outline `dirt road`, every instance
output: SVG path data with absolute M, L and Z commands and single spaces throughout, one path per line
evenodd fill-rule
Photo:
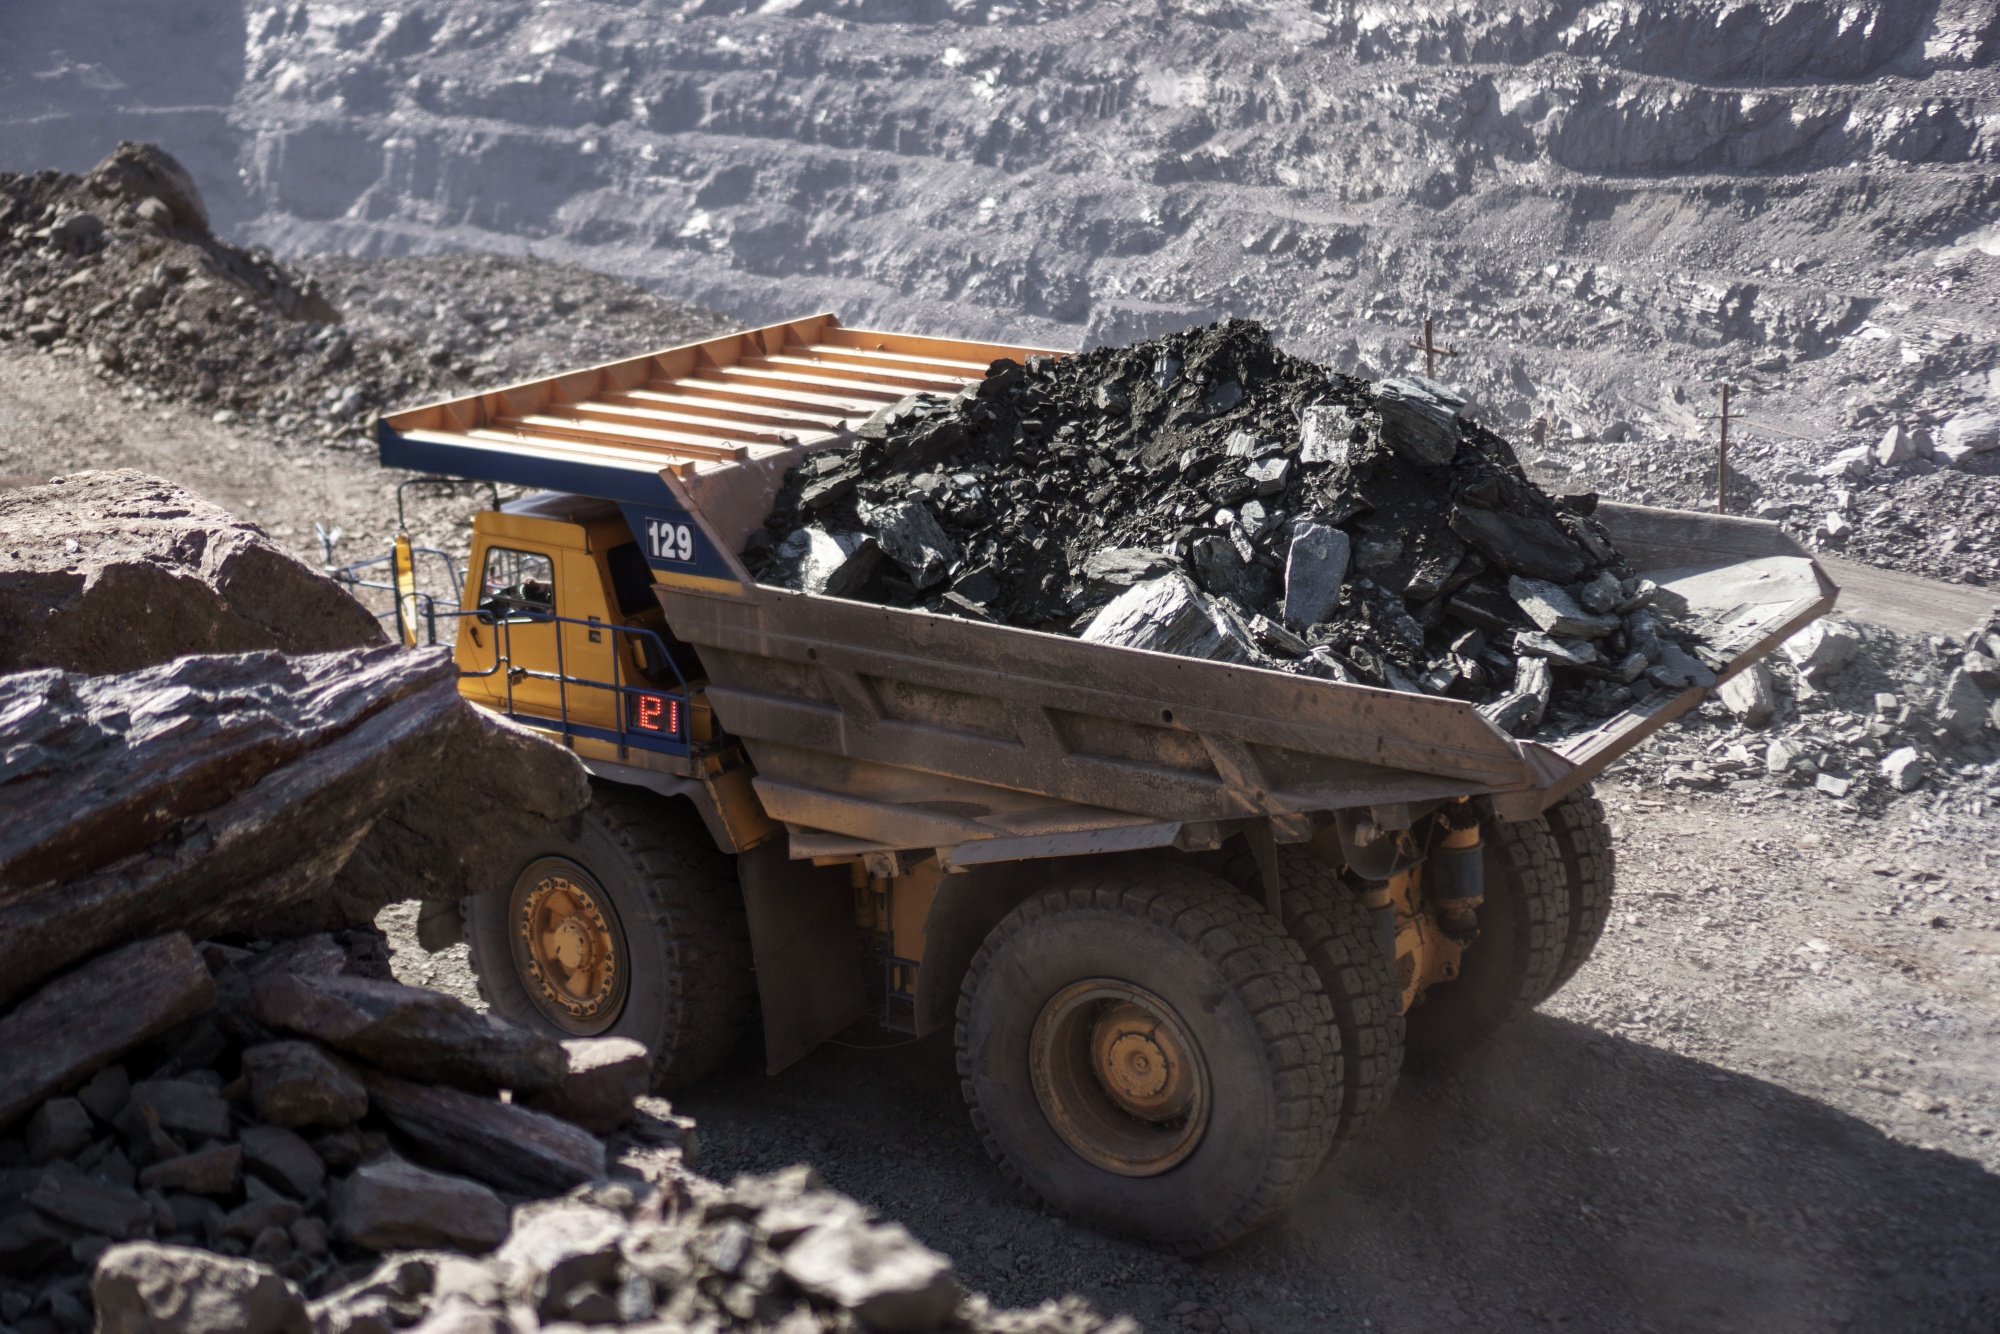
M 835 1186 L 875 1203 L 957 1258 L 970 1282 L 1013 1304 L 1079 1290 L 1158 1329 L 1357 1330 L 1981 1330 L 2000 1329 L 2000 919 L 2000 829 L 1975 817 L 1953 822 L 1912 800 L 1879 821 L 1839 815 L 1809 792 L 1765 796 L 1753 786 L 1671 795 L 1616 775 L 1605 786 L 1621 854 L 1621 900 L 1596 959 L 1540 1014 L 1468 1065 L 1407 1076 L 1385 1130 L 1329 1166 L 1286 1220 L 1222 1256 L 1175 1261 L 1071 1227 L 1007 1184 L 977 1147 L 959 1097 L 946 1035 L 903 1046 L 865 1027 L 834 1045 L 769 1081 L 754 1049 L 680 1100 L 700 1121 L 713 1175 L 813 1160 Z M 83 467 L 140 466 L 174 477 L 253 517 L 293 548 L 315 556 L 314 519 L 365 534 L 354 552 L 385 544 L 393 521 L 393 481 L 361 453 L 284 446 L 104 387 L 78 361 L 0 348 L 0 475 L 30 481 Z M 412 943 L 413 912 L 390 910 L 405 979 L 468 991 L 462 952 L 426 957 Z M 423 536 L 449 541 L 461 508 L 440 502 L 418 513 Z

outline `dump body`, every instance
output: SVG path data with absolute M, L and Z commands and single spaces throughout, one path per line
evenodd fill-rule
M 839 441 L 866 416 L 916 389 L 950 394 L 979 379 L 994 357 L 1032 355 L 1033 349 L 851 330 L 823 315 L 389 416 L 381 426 L 384 463 L 464 477 L 524 484 L 617 502 L 651 572 L 668 628 L 697 651 L 702 679 L 686 683 L 755 764 L 754 788 L 766 813 L 789 827 L 792 857 L 846 858 L 935 850 L 944 866 L 1167 846 L 1210 847 L 1248 821 L 1266 821 L 1279 842 L 1305 841 L 1330 811 L 1365 815 L 1382 828 L 1405 827 L 1414 808 L 1457 796 L 1487 795 L 1503 819 L 1533 816 L 1703 698 L 1703 688 L 1660 696 L 1556 745 L 1518 740 L 1498 730 L 1468 703 L 1168 655 L 757 585 L 734 555 L 767 515 L 786 471 L 810 451 Z M 1629 561 L 1721 622 L 1726 679 L 1834 605 L 1834 584 L 1774 523 L 1608 505 L 1599 512 Z

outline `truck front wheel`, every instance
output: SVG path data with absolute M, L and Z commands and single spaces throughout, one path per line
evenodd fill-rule
M 654 1088 L 670 1091 L 708 1074 L 739 1039 L 754 989 L 746 920 L 729 860 L 715 848 L 694 813 L 652 795 L 599 786 L 587 811 L 543 835 L 521 855 L 516 873 L 504 887 L 467 900 L 466 934 L 483 993 L 498 1013 L 556 1037 L 620 1036 L 638 1039 L 654 1054 Z
M 1275 1214 L 1312 1175 L 1329 1149 L 1340 1105 L 1341 1057 L 1328 999 L 1300 949 L 1259 906 L 1228 883 L 1186 865 L 1153 860 L 1074 879 L 1018 907 L 990 933 L 965 978 L 957 1015 L 958 1068 L 975 1125 L 995 1158 L 1049 1203 L 1099 1227 L 1184 1254 L 1215 1250 Z

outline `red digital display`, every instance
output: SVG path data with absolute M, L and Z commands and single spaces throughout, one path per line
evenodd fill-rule
M 637 701 L 635 724 L 639 729 L 670 734 L 678 734 L 680 700 L 649 694 L 641 694 L 636 697 Z

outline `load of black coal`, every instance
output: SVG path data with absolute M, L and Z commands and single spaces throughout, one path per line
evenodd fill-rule
M 916 393 L 869 418 L 847 442 L 811 455 L 789 478 L 765 527 L 751 537 L 743 556 L 760 580 L 808 591 L 1078 636 L 1096 642 L 1170 652 L 1472 701 L 1509 731 L 1567 730 L 1655 693 L 1715 679 L 1685 647 L 1671 596 L 1632 574 L 1593 515 L 1594 495 L 1550 497 L 1528 480 L 1507 442 L 1467 417 L 1463 397 L 1418 376 L 1366 382 L 1278 351 L 1258 323 L 1237 319 L 1121 348 L 994 363 L 984 380 L 952 398 Z

